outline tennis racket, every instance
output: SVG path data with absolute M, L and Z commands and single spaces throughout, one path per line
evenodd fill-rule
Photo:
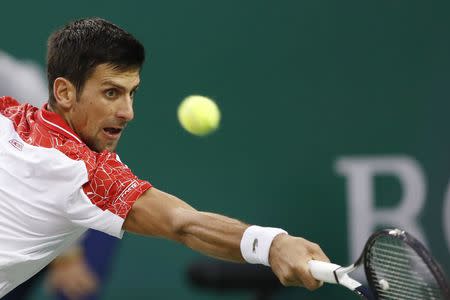
M 346 287 L 365 299 L 378 300 L 401 300 L 405 299 L 432 300 L 450 299 L 450 288 L 442 270 L 421 243 L 405 231 L 397 229 L 376 231 L 368 240 L 361 255 L 355 263 L 346 267 L 335 264 L 312 260 L 309 262 L 310 272 L 317 279 L 328 283 L 339 284 Z M 351 272 L 363 264 L 368 284 L 367 288 L 347 274 Z

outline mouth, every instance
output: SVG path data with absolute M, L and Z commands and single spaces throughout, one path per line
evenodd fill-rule
M 122 127 L 105 127 L 104 129 L 103 127 L 103 132 L 106 136 L 107 138 L 112 139 L 114 140 L 119 138 L 123 129 Z

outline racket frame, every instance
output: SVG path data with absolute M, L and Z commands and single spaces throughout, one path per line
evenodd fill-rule
M 384 229 L 378 231 L 371 235 L 367 241 L 361 254 L 354 264 L 344 267 L 336 264 L 317 261 L 314 260 L 309 262 L 311 274 L 317 279 L 329 283 L 342 285 L 355 292 L 363 298 L 371 300 L 376 299 L 380 297 L 375 286 L 375 279 L 371 271 L 370 258 L 369 260 L 370 250 L 379 237 L 386 236 L 394 237 L 401 240 L 409 246 L 424 262 L 436 280 L 445 299 L 450 299 L 450 290 L 448 282 L 441 268 L 429 253 L 427 249 L 416 239 L 408 233 L 403 230 L 397 229 Z M 347 275 L 361 265 L 364 265 L 364 271 L 370 288 L 367 288 L 359 282 Z
M 390 236 L 401 240 L 414 250 L 417 255 L 421 258 L 435 278 L 445 299 L 450 299 L 450 288 L 447 280 L 441 268 L 423 245 L 422 243 L 405 231 L 400 229 L 385 229 L 375 232 L 367 241 L 362 254 L 355 265 L 362 260 L 364 261 L 364 268 L 367 280 L 371 290 L 376 298 L 377 300 L 379 297 L 375 284 L 376 281 L 373 276 L 371 270 L 370 260 L 367 258 L 370 252 L 370 249 L 376 241 L 376 240 L 382 236 Z

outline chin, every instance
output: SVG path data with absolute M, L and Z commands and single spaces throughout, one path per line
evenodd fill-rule
M 106 150 L 110 152 L 115 152 L 118 144 L 118 141 L 104 140 L 100 139 L 94 140 L 90 139 L 92 140 L 85 142 L 90 149 L 99 153 L 100 153 Z
M 117 147 L 117 144 L 112 144 L 114 145 L 106 145 L 106 147 L 104 147 L 104 151 L 105 150 L 112 152 L 115 152 Z
M 116 141 L 104 140 L 99 140 L 95 145 L 95 151 L 100 152 L 102 152 L 106 150 L 110 152 L 115 152 L 115 151 L 117 147 L 117 143 Z
M 100 153 L 106 150 L 110 152 L 114 152 L 116 147 L 112 145 L 103 145 L 95 144 L 93 145 L 88 145 L 90 149 L 96 152 Z

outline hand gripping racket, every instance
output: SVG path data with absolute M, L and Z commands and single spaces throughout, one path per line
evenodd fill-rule
M 397 229 L 377 231 L 369 238 L 359 259 L 352 265 L 345 267 L 335 264 L 312 260 L 309 262 L 310 272 L 317 279 L 328 283 L 339 284 L 348 288 L 365 299 L 382 300 L 386 299 L 393 300 L 413 299 L 422 300 L 450 300 L 450 288 L 442 270 L 421 243 L 405 231 Z M 361 283 L 347 275 L 361 265 L 363 264 L 369 288 L 364 287 Z

